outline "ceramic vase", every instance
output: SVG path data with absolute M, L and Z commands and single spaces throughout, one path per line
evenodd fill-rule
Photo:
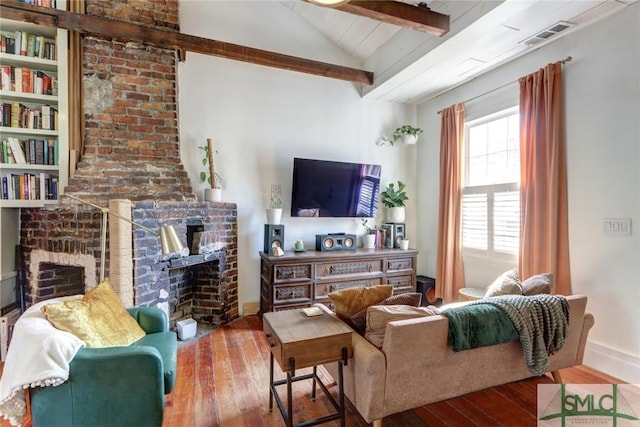
M 388 207 L 387 210 L 387 222 L 394 223 L 403 223 L 405 219 L 405 207 Z
M 282 209 L 280 208 L 267 208 L 266 211 L 267 220 L 267 224 L 280 224 L 281 222 Z
M 376 240 L 376 235 L 374 234 L 366 234 L 364 235 L 363 236 L 363 247 L 369 249 L 373 249 L 375 248 Z
M 222 200 L 221 193 L 221 189 L 219 188 L 205 188 L 204 193 L 204 201 L 216 202 L 220 202 Z

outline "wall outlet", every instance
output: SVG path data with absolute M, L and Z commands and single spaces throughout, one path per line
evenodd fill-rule
M 603 230 L 605 234 L 610 235 L 631 236 L 631 218 L 603 218 Z

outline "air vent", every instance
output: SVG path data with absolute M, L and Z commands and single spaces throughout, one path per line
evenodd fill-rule
M 565 21 L 561 21 L 548 28 L 521 42 L 530 46 L 546 40 L 571 27 L 575 26 L 575 24 Z

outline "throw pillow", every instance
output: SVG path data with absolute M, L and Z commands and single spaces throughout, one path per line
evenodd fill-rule
M 528 296 L 540 294 L 551 294 L 553 276 L 552 273 L 542 273 L 530 277 L 522 282 L 522 294 Z
M 393 285 L 374 285 L 376 286 L 346 288 L 341 290 L 329 293 L 328 296 L 333 304 L 336 315 L 341 319 L 346 320 L 358 312 L 391 296 L 393 291 Z
M 49 321 L 58 329 L 71 333 L 84 341 L 86 346 L 90 348 L 98 348 L 118 346 L 127 346 L 145 336 L 145 332 L 125 309 L 117 295 L 113 290 L 108 279 L 106 279 L 79 299 L 46 305 L 42 309 Z
M 421 303 L 422 295 L 421 293 L 401 293 L 403 294 L 394 295 L 376 304 L 377 305 L 406 305 L 415 307 L 419 307 Z M 350 317 L 351 326 L 361 335 L 364 335 L 366 327 L 366 323 L 367 307 Z
M 389 305 L 385 306 L 372 306 L 367 309 L 367 316 L 365 338 L 375 346 L 381 348 L 383 343 L 386 327 L 389 322 L 400 320 L 438 315 L 439 313 L 438 309 L 434 306 L 424 307 L 413 307 L 405 305 Z
M 517 269 L 512 269 L 503 273 L 488 286 L 484 298 L 495 296 L 513 294 L 522 295 L 522 288 Z

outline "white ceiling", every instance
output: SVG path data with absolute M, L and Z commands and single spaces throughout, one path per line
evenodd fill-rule
M 547 42 L 605 17 L 638 0 L 555 0 L 453 1 L 436 0 L 426 2 L 431 9 L 450 16 L 450 33 L 440 37 L 404 28 L 301 1 L 281 2 L 360 62 L 363 69 L 375 72 L 375 85 L 363 87 L 363 96 L 388 101 L 407 103 L 423 102 Z M 526 44 L 526 40 L 563 21 L 571 24 L 569 28 L 534 45 Z M 415 5 L 419 1 L 404 1 Z

